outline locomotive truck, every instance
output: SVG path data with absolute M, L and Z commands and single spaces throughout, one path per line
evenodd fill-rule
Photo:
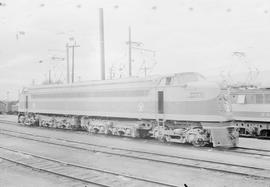
M 188 72 L 165 76 L 153 76 L 142 78 L 128 78 L 116 80 L 104 80 L 84 82 L 71 84 L 34 86 L 24 89 L 20 97 L 18 122 L 27 125 L 35 125 L 49 127 L 71 129 L 83 129 L 93 133 L 144 138 L 152 137 L 164 142 L 190 143 L 196 146 L 204 146 L 208 144 L 215 146 L 235 147 L 238 142 L 238 133 L 235 127 L 232 126 L 231 107 L 227 95 L 221 92 L 220 88 L 217 84 L 207 81 L 202 75 L 192 72 Z

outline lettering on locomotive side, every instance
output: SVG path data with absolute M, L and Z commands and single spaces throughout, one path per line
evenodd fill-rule
M 263 112 L 262 114 L 261 112 L 261 117 L 270 117 L 270 113 L 268 112 Z
M 205 95 L 201 92 L 190 92 L 189 98 L 203 98 L 204 96 Z

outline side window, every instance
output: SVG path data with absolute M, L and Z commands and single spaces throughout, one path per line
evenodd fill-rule
M 265 94 L 265 103 L 269 104 L 270 102 L 270 94 Z
M 160 86 L 165 86 L 172 85 L 174 81 L 174 78 L 170 76 L 166 77 L 163 77 L 160 82 Z
M 263 102 L 263 95 L 261 94 L 256 94 L 256 104 L 262 104 Z
M 169 85 L 170 85 L 172 78 L 173 77 L 166 77 L 166 83 L 164 84 Z
M 245 104 L 246 96 L 244 95 L 238 95 L 237 100 L 237 104 Z
M 256 95 L 250 94 L 251 95 L 246 95 L 246 103 L 249 104 L 256 104 Z

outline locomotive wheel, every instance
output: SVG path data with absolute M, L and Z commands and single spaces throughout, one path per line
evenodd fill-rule
M 158 140 L 163 143 L 166 143 L 167 141 L 167 140 L 166 136 L 160 136 L 162 137 L 158 137 Z
M 123 131 L 118 131 L 118 135 L 120 136 L 124 136 L 125 134 L 125 132 Z
M 93 130 L 94 135 L 95 133 L 96 135 L 99 131 L 99 129 L 95 128 Z
M 39 126 L 39 120 L 35 120 L 33 125 L 35 126 Z
M 138 129 L 139 137 L 142 138 L 147 138 L 148 136 L 148 130 L 140 129 Z
M 192 140 L 192 144 L 196 147 L 202 147 L 206 145 L 207 143 L 205 141 L 204 142 L 202 138 L 196 138 L 193 142 Z
M 24 124 L 25 118 L 24 120 L 24 116 L 21 115 L 18 120 L 18 123 Z
M 112 135 L 113 134 L 111 130 L 105 130 L 105 134 L 108 135 Z

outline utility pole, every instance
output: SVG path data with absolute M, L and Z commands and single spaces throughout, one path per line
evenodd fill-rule
M 70 81 L 70 76 L 69 63 L 69 47 L 67 42 L 66 47 L 66 53 L 67 57 L 66 55 L 67 67 L 67 82 L 69 85 Z
M 6 99 L 8 103 L 9 99 L 9 96 L 10 92 L 8 91 L 6 92 L 7 96 L 7 99 Z
M 132 49 L 139 50 L 140 52 L 147 53 L 152 53 L 152 54 L 155 59 L 156 52 L 153 50 L 144 48 L 136 47 L 132 46 Z M 143 69 L 145 78 L 147 75 L 147 71 L 152 69 L 156 64 L 155 62 L 152 67 L 147 66 L 147 64 L 144 58 L 142 65 L 140 69 Z
M 129 77 L 133 76 L 132 75 L 132 49 L 131 34 L 131 28 L 129 25 L 129 39 L 128 43 L 129 47 Z
M 143 62 L 140 68 L 140 70 L 143 70 L 145 78 L 147 75 L 147 71 L 151 69 L 150 67 L 147 67 L 147 65 L 145 61 L 144 59 Z
M 71 78 L 71 82 L 74 83 L 74 67 L 75 61 L 74 63 L 75 56 L 74 52 L 76 47 L 81 47 L 78 45 L 76 45 L 76 40 L 73 45 L 69 45 L 67 44 L 67 79 L 69 83 L 69 59 L 68 61 L 69 57 L 68 59 L 69 54 L 69 50 L 68 49 L 71 48 L 72 50 L 72 63 Z
M 105 80 L 105 57 L 104 40 L 104 29 L 103 12 L 103 8 L 100 8 L 99 11 L 99 27 L 100 43 L 100 55 L 101 71 L 101 80 Z
M 5 111 L 6 109 L 5 114 L 10 110 L 8 110 L 9 108 L 9 91 L 7 91 L 6 94 L 7 94 L 6 98 L 6 102 Z
M 49 78 L 48 81 L 50 85 L 51 83 L 51 68 L 49 71 Z
M 133 62 L 132 57 L 132 49 L 137 47 L 133 47 L 135 46 L 141 46 L 142 44 L 143 43 L 139 42 L 132 41 L 131 32 L 131 28 L 129 25 L 128 31 L 129 35 L 128 33 L 128 41 L 125 43 L 128 44 L 129 58 L 128 57 L 129 67 L 129 77 L 133 76 L 132 75 L 132 60 Z
M 74 44 L 72 47 L 72 83 L 74 83 Z M 76 45 L 76 44 L 75 43 L 75 45 Z
M 109 73 L 110 79 L 114 79 L 115 76 L 114 67 L 112 64 L 109 69 Z
M 144 61 L 144 69 L 143 67 L 144 71 L 145 78 L 147 76 L 147 72 L 148 68 L 146 65 L 145 59 Z

